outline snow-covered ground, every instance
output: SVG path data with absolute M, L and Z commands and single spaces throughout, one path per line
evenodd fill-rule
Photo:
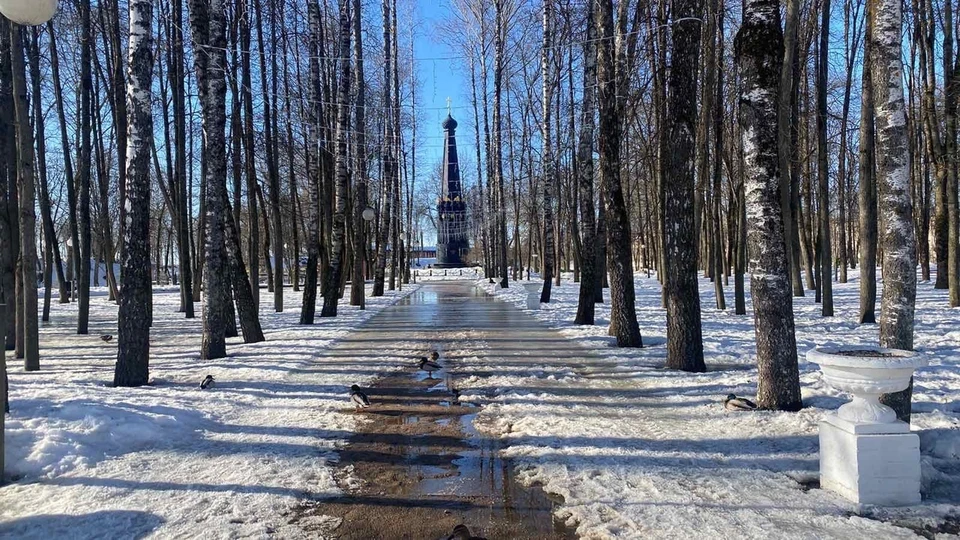
M 582 365 L 558 366 L 550 374 L 501 370 L 497 376 L 469 378 L 459 382 L 463 399 L 485 404 L 477 427 L 509 440 L 508 453 L 522 469 L 521 478 L 565 499 L 560 515 L 578 523 L 583 538 L 706 538 L 710 537 L 791 538 L 914 537 L 914 531 L 953 531 L 960 515 L 960 310 L 948 309 L 945 291 L 935 291 L 931 283 L 919 283 L 915 340 L 917 350 L 930 357 L 930 366 L 917 372 L 912 426 L 921 436 L 924 505 L 896 510 L 867 510 L 862 516 L 837 495 L 815 488 L 818 477 L 817 422 L 826 410 L 836 409 L 847 398 L 825 385 L 816 366 L 799 359 L 805 409 L 798 413 L 725 411 L 720 400 L 729 393 L 752 397 L 756 391 L 754 332 L 749 296 L 747 316 L 733 315 L 732 286 L 726 287 L 728 311 L 716 310 L 712 283 L 701 278 L 703 333 L 707 373 L 693 374 L 665 370 L 665 316 L 656 279 L 636 276 L 638 316 L 646 348 L 633 350 L 617 349 L 606 333 L 610 304 L 598 305 L 596 327 L 573 326 L 579 285 L 565 277 L 563 284 L 553 292 L 553 302 L 532 313 L 584 347 L 592 358 Z M 878 326 L 857 324 L 859 274 L 852 272 L 849 284 L 834 284 L 835 317 L 823 318 L 812 294 L 794 301 L 800 352 L 825 343 L 877 344 Z M 504 300 L 525 308 L 525 289 L 515 285 L 502 291 L 482 280 L 477 284 Z
M 381 298 L 368 297 L 366 312 L 341 304 L 339 317 L 305 327 L 298 324 L 302 293 L 285 288 L 285 313 L 274 313 L 272 292 L 263 291 L 260 311 L 266 342 L 244 346 L 240 338 L 228 339 L 228 358 L 211 361 L 199 360 L 201 319 L 186 320 L 176 311 L 179 296 L 175 289 L 155 290 L 151 358 L 152 385 L 134 389 L 111 388 L 117 341 L 103 343 L 100 334 L 116 334 L 116 306 L 107 300 L 105 288 L 93 291 L 90 336 L 75 335 L 76 304 L 53 305 L 52 322 L 41 327 L 41 372 L 24 373 L 9 355 L 11 408 L 6 427 L 6 465 L 17 481 L 0 489 L 0 538 L 136 538 L 152 535 L 168 538 L 292 537 L 296 532 L 286 529 L 282 513 L 302 500 L 339 493 L 333 474 L 334 448 L 354 429 L 355 415 L 349 414 L 347 390 L 351 384 L 365 384 L 395 363 L 366 359 L 362 370 L 316 361 L 331 344 L 378 311 L 418 288 L 410 286 Z M 199 391 L 199 381 L 209 373 L 217 379 L 214 391 Z

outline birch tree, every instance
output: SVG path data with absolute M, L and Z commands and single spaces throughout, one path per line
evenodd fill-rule
M 154 55 L 152 30 L 153 0 L 129 0 L 129 34 L 127 88 L 126 95 L 128 116 L 126 154 L 127 184 L 124 191 L 125 225 L 122 229 L 123 247 L 121 258 L 121 286 L 118 322 L 118 354 L 114 377 L 114 386 L 138 386 L 147 384 L 149 378 L 151 282 L 150 269 L 150 166 L 153 123 L 151 104 Z
M 206 191 L 204 199 L 205 227 L 203 283 L 205 298 L 203 309 L 203 338 L 200 356 L 205 359 L 214 359 L 226 356 L 225 338 L 227 305 L 230 301 L 230 284 L 226 263 L 224 226 L 226 193 L 226 142 L 225 138 L 226 112 L 225 54 L 226 48 L 223 0 L 190 0 L 190 23 L 195 52 L 194 61 L 200 93 L 206 162 Z
M 667 367 L 686 371 L 699 372 L 705 371 L 701 330 L 700 303 L 697 270 L 697 250 L 694 201 L 696 194 L 694 169 L 695 149 L 694 135 L 697 123 L 697 68 L 700 46 L 701 23 L 696 17 L 703 5 L 699 0 L 673 0 L 671 10 L 676 20 L 672 27 L 672 61 L 668 83 L 668 104 L 666 134 L 669 150 L 661 155 L 661 167 L 664 171 L 665 193 L 664 229 L 666 260 L 665 282 L 667 306 Z M 713 278 L 720 280 L 718 268 Z
M 880 346 L 889 348 L 912 350 L 916 288 L 916 241 L 912 218 L 912 204 L 907 153 L 906 120 L 902 75 L 902 6 L 899 0 L 871 0 L 872 5 L 871 15 L 874 19 L 871 69 L 875 107 L 877 177 L 880 224 L 879 240 L 883 253 L 884 282 L 881 297 L 880 330 Z M 886 396 L 884 401 L 895 409 L 899 418 L 909 423 L 912 382 L 911 387 L 903 392 Z
M 801 403 L 791 288 L 784 238 L 783 216 L 780 204 L 780 179 L 777 132 L 778 82 L 781 72 L 784 47 L 778 0 L 747 0 L 744 7 L 743 21 L 735 41 L 735 51 L 741 82 L 739 101 L 739 121 L 744 152 L 744 167 L 749 265 L 754 312 L 758 370 L 758 404 L 762 409 L 800 410 Z
M 320 158 L 319 154 L 320 136 L 319 130 L 321 101 L 322 102 L 319 57 L 320 26 L 321 22 L 318 4 L 312 1 L 307 4 L 307 13 L 309 33 L 308 44 L 308 112 L 306 131 L 307 136 L 308 176 L 308 207 L 306 212 L 307 228 L 307 259 L 303 297 L 299 324 L 313 324 L 315 319 L 318 283 L 318 265 L 320 246 Z
M 335 212 L 333 218 L 333 239 L 330 258 L 330 265 L 325 273 L 324 298 L 321 317 L 335 317 L 337 313 L 343 264 L 345 257 L 345 239 L 347 188 L 350 181 L 350 175 L 347 150 L 350 112 L 351 62 L 351 47 L 350 0 L 340 0 L 340 44 L 338 53 L 339 63 L 339 84 L 337 96 L 337 134 Z
M 557 182 L 553 151 L 552 119 L 554 82 L 551 54 L 553 50 L 553 0 L 543 0 L 543 45 L 541 51 L 542 109 L 543 116 L 541 129 L 542 141 L 542 169 L 543 173 L 542 184 L 543 188 L 544 256 L 543 285 L 540 302 L 549 303 L 551 299 L 551 291 L 553 275 L 557 262 L 555 236 L 554 207 L 555 186 Z

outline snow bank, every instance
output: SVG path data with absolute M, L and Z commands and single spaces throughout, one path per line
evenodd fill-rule
M 239 338 L 228 339 L 228 357 L 207 362 L 199 358 L 201 318 L 188 320 L 176 312 L 180 296 L 175 287 L 155 290 L 151 358 L 151 385 L 124 390 L 111 387 L 117 342 L 102 343 L 100 334 L 116 334 L 116 306 L 108 301 L 105 289 L 95 289 L 92 300 L 90 336 L 75 335 L 76 304 L 54 305 L 53 321 L 41 327 L 41 372 L 24 373 L 10 360 L 11 415 L 7 416 L 5 456 L 9 473 L 17 481 L 0 489 L 0 538 L 120 538 L 152 536 L 167 538 L 292 536 L 283 515 L 303 501 L 341 493 L 333 474 L 337 448 L 354 429 L 357 419 L 348 409 L 347 390 L 351 384 L 366 384 L 381 372 L 398 368 L 391 356 L 348 362 L 323 356 L 332 344 L 380 310 L 418 288 L 413 286 L 380 298 L 368 298 L 366 312 L 341 304 L 339 317 L 308 326 L 298 325 L 301 293 L 285 288 L 285 313 L 273 313 L 271 292 L 263 291 L 260 314 L 267 341 L 246 346 Z M 218 381 L 212 390 L 200 391 L 199 382 L 209 373 Z
M 492 377 L 473 377 L 462 380 L 462 398 L 487 405 L 476 421 L 479 430 L 510 441 L 506 452 L 521 470 L 520 478 L 565 498 L 556 515 L 577 524 L 583 538 L 699 538 L 731 535 L 750 538 L 847 538 L 869 535 L 880 538 L 915 537 L 914 530 L 935 531 L 944 520 L 960 514 L 960 362 L 957 325 L 960 312 L 949 309 L 944 291 L 934 291 L 931 282 L 918 287 L 916 349 L 931 357 L 931 365 L 916 373 L 914 428 L 921 435 L 925 504 L 895 512 L 874 510 L 857 517 L 852 504 L 818 487 L 818 420 L 848 399 L 823 383 L 817 366 L 806 362 L 803 351 L 830 342 L 877 344 L 878 326 L 857 324 L 859 274 L 854 271 L 848 284 L 834 284 L 836 317 L 823 318 L 812 294 L 795 300 L 802 394 L 806 408 L 798 413 L 724 411 L 720 400 L 729 393 L 753 398 L 756 391 L 754 329 L 750 298 L 746 317 L 715 309 L 713 283 L 700 280 L 706 374 L 691 374 L 665 370 L 665 316 L 656 277 L 636 276 L 638 316 L 645 349 L 619 349 L 608 334 L 609 303 L 597 305 L 597 326 L 573 326 L 579 287 L 567 274 L 561 287 L 554 287 L 552 302 L 530 313 L 583 347 L 584 362 L 557 361 L 538 372 L 505 370 Z M 527 293 L 517 285 L 503 291 L 481 279 L 477 285 L 524 310 Z M 727 287 L 727 305 L 732 307 L 732 287 Z M 476 367 L 491 360 L 476 358 Z

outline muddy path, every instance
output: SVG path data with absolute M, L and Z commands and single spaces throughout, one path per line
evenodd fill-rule
M 437 348 L 445 353 L 441 362 L 447 368 L 432 375 L 417 370 L 411 358 L 409 368 L 384 376 L 366 390 L 374 406 L 359 413 L 367 420 L 340 451 L 338 477 L 347 496 L 303 505 L 298 511 L 301 518 L 323 515 L 339 517 L 340 523 L 327 537 L 346 540 L 445 538 L 458 523 L 467 524 L 475 534 L 490 539 L 545 540 L 577 538 L 575 534 L 553 519 L 553 510 L 561 501 L 552 499 L 537 487 L 525 488 L 514 479 L 514 464 L 501 456 L 503 441 L 479 433 L 472 422 L 481 409 L 475 404 L 460 401 L 455 382 L 471 373 L 457 373 L 458 344 L 456 338 L 468 325 L 456 315 L 456 306 L 469 299 L 485 303 L 485 310 L 514 309 L 491 299 L 468 283 L 427 286 L 404 302 L 409 312 L 401 319 L 391 320 L 391 315 L 371 321 L 369 330 L 381 340 L 396 330 L 409 337 L 413 331 L 421 338 L 415 343 L 424 349 Z

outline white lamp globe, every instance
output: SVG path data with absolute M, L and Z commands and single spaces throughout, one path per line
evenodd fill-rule
M 364 209 L 362 213 L 362 217 L 364 220 L 369 222 L 373 220 L 375 216 L 375 213 L 373 209 L 369 207 L 368 207 Z
M 55 15 L 58 8 L 58 0 L 0 0 L 0 12 L 9 19 L 18 24 L 26 26 L 33 26 L 45 24 Z

